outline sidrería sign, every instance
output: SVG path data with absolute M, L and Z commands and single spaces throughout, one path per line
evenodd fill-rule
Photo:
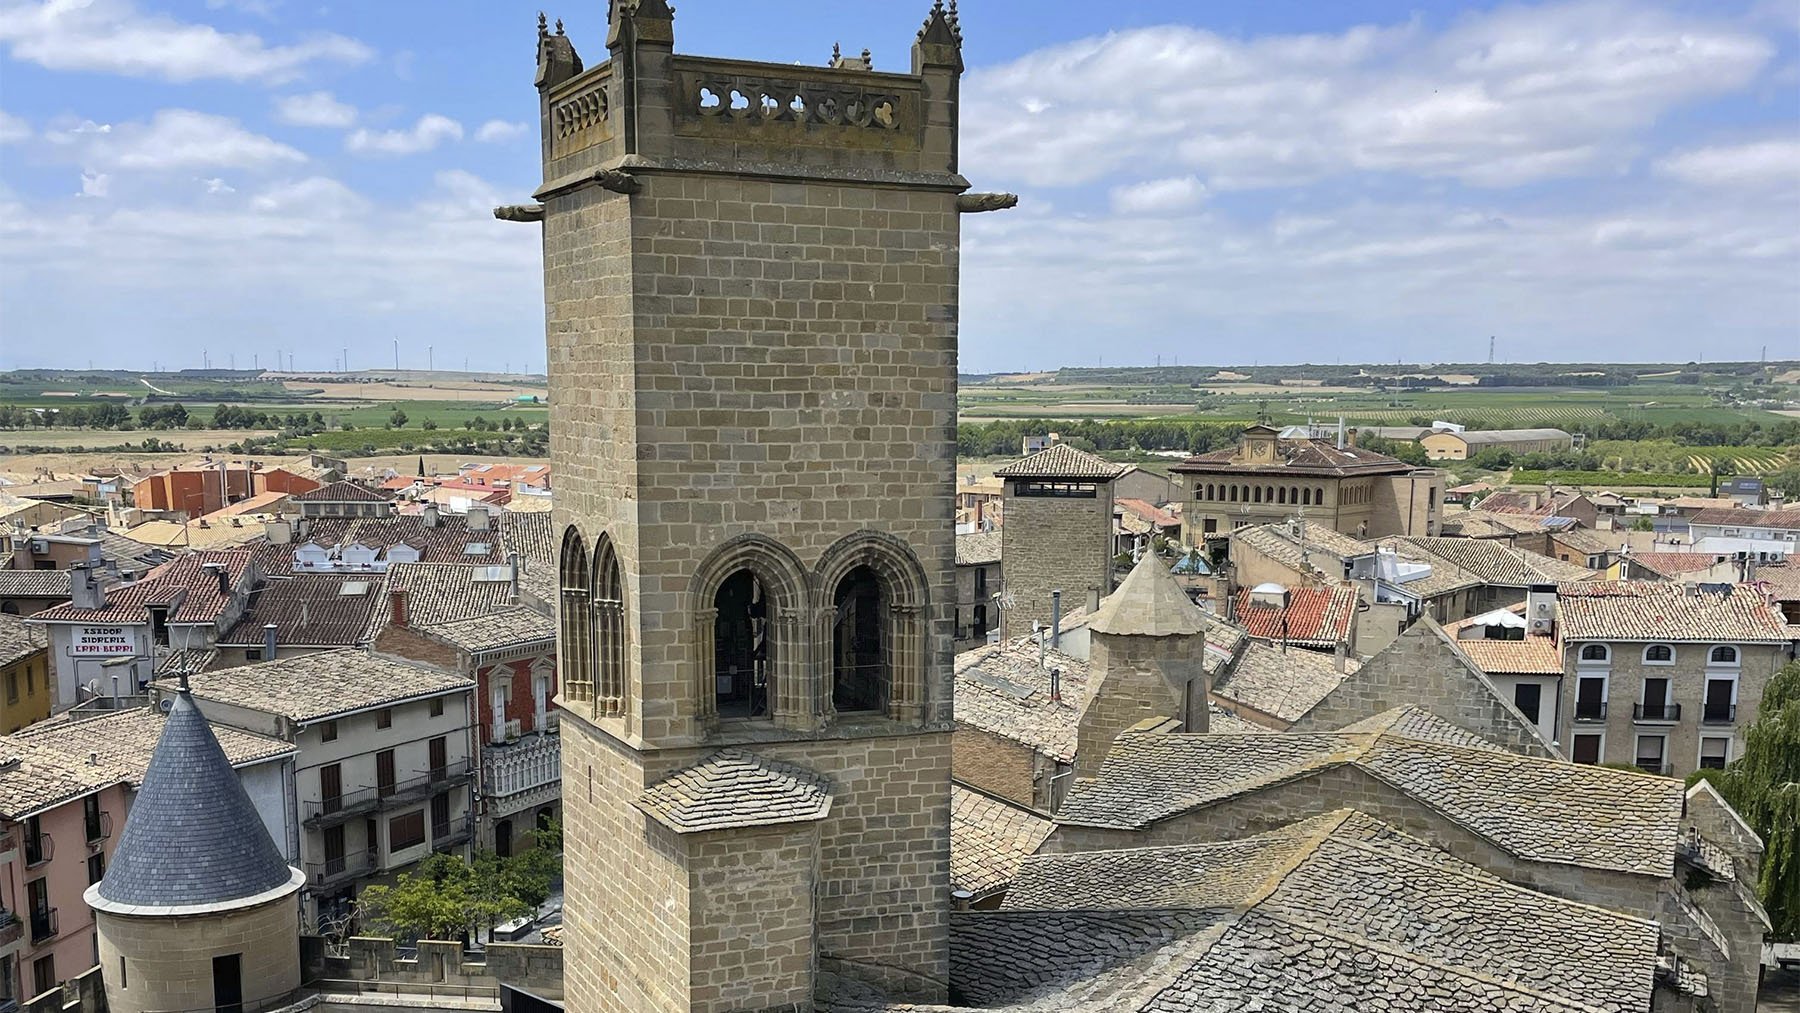
M 136 650 L 131 628 L 114 626 L 75 626 L 71 654 L 77 657 L 108 657 L 133 655 Z

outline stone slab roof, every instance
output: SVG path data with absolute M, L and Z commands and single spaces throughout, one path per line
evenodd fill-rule
M 507 552 L 519 554 L 521 588 L 543 603 L 552 604 L 558 600 L 557 575 L 558 545 L 554 533 L 551 515 L 546 511 L 519 511 L 521 501 L 516 499 L 498 518 L 502 544 Z M 535 503 L 549 497 L 525 497 L 523 503 Z
M 192 675 L 206 670 L 216 661 L 219 651 L 211 648 L 188 648 L 172 650 L 158 661 L 155 670 L 155 675 L 159 677 L 178 676 L 183 674 Z
M 84 758 L 73 760 L 60 750 L 50 748 L 42 743 L 13 737 L 0 738 L 0 818 L 16 821 L 126 781 L 129 772 L 118 764 L 102 759 L 92 765 Z
M 951 787 L 951 883 L 953 889 L 967 891 L 977 899 L 1006 888 L 1022 862 L 1037 851 L 1055 826 L 1048 818 L 982 792 L 953 783 Z
M 554 645 L 558 631 L 556 621 L 533 610 L 521 607 L 513 607 L 503 611 L 422 627 L 418 631 L 473 654 L 545 644 Z
M 339 649 L 257 663 L 191 676 L 193 695 L 202 703 L 216 701 L 288 717 L 301 723 L 327 719 L 335 715 L 393 704 L 408 700 L 472 690 L 476 683 L 454 674 L 358 650 Z
M 218 641 L 227 646 L 262 646 L 265 624 L 276 624 L 277 646 L 348 647 L 361 643 L 373 612 L 381 597 L 381 579 L 376 575 L 297 574 L 290 577 L 272 579 L 256 592 L 249 610 Z
M 1590 569 L 1501 544 L 1489 539 L 1431 537 L 1403 537 L 1395 540 L 1434 564 L 1434 572 L 1439 566 L 1464 575 L 1482 584 L 1522 587 L 1537 583 L 1552 583 L 1585 580 L 1594 574 Z
M 14 734 L 16 740 L 32 742 L 64 754 L 72 762 L 85 762 L 92 753 L 125 772 L 128 783 L 141 784 L 156 748 L 169 719 L 155 707 L 139 707 L 94 717 L 37 723 Z M 286 741 L 225 726 L 213 726 L 213 733 L 232 767 L 248 766 L 294 754 L 297 748 Z
M 1344 733 L 1369 733 L 1380 734 L 1390 732 L 1412 739 L 1480 750 L 1501 750 L 1500 746 L 1460 727 L 1421 706 L 1413 705 L 1389 710 L 1343 727 L 1340 731 Z
M 1506 513 L 1490 511 L 1478 508 L 1447 515 L 1443 518 L 1442 529 L 1444 534 L 1470 538 L 1494 538 L 1533 533 L 1543 530 L 1541 524 L 1534 519 Z
M 49 647 L 49 632 L 42 626 L 31 624 L 11 614 L 0 613 L 0 666 L 6 666 L 25 659 L 37 652 L 45 650 Z
M 1072 763 L 1076 752 L 1078 712 L 1088 693 L 1090 670 L 1087 662 L 1046 650 L 1044 666 L 1039 666 L 1036 645 L 1020 642 L 985 646 L 956 654 L 953 670 L 955 719 L 958 723 L 1019 743 L 1063 763 Z M 1061 699 L 1052 699 L 1049 671 L 1053 667 L 1060 672 Z
M 1615 1013 L 1648 1008 L 1653 990 L 1659 932 L 1653 923 L 1511 885 L 1360 812 L 1339 810 L 1268 832 L 1222 843 L 1034 856 L 1026 859 L 1000 910 L 952 913 L 951 987 L 977 1008 L 1066 1013 L 1112 1011 L 1338 1013 L 1356 1009 L 1443 1013 Z M 867 988 L 845 986 L 828 991 L 822 1008 L 836 1013 L 950 1009 L 887 1002 Z
M 818 821 L 828 815 L 832 799 L 830 783 L 823 775 L 799 766 L 778 762 L 742 750 L 724 749 L 695 765 L 676 772 L 647 788 L 634 803 L 640 810 L 679 834 Z
M 192 696 L 184 692 L 176 695 L 116 848 L 90 902 L 103 909 L 131 913 L 167 912 L 211 908 L 264 897 L 276 891 L 298 889 L 305 878 L 288 866 Z
M 1015 462 L 995 469 L 994 476 L 1004 479 L 1058 479 L 1092 481 L 1110 481 L 1127 471 L 1127 466 L 1115 464 L 1067 444 L 1059 443 Z
M 1199 808 L 1351 763 L 1511 854 L 1527 860 L 1659 876 L 1672 874 L 1682 808 L 1682 782 L 1650 775 L 1407 737 L 1407 726 L 1383 730 L 1271 735 L 1185 735 L 1134 733 L 1119 737 L 1095 778 L 1077 781 L 1058 815 L 1058 823 L 1139 830 Z
M 1776 643 L 1792 641 L 1794 634 L 1780 611 L 1757 586 L 1744 584 L 1704 584 L 1691 588 L 1682 583 L 1645 581 L 1614 581 L 1565 584 L 1558 586 L 1558 634 L 1564 640 Z
M 1145 552 L 1128 576 L 1113 593 L 1103 600 L 1088 626 L 1092 632 L 1118 636 L 1191 636 L 1205 632 L 1211 623 L 1205 612 L 1195 605 L 1169 571 L 1168 567 L 1154 552 Z
M 1240 705 L 1287 723 L 1297 720 L 1340 684 L 1348 675 L 1360 670 L 1360 663 L 1353 659 L 1346 659 L 1344 672 L 1338 672 L 1333 656 L 1297 647 L 1282 648 L 1260 641 L 1252 641 L 1220 680 L 1212 687 L 1212 695 L 1230 704 Z
M 955 566 L 987 565 L 1001 562 L 1002 542 L 1001 531 L 994 531 L 957 535 L 955 539 Z
M 1263 640 L 1329 648 L 1338 643 L 1348 643 L 1352 624 L 1359 606 L 1358 589 L 1352 584 L 1335 584 L 1325 587 L 1305 585 L 1287 588 L 1286 605 L 1264 604 L 1256 601 L 1251 589 L 1241 589 L 1236 596 L 1233 620 L 1252 637 Z

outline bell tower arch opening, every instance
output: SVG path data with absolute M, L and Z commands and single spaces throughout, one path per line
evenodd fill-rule
M 592 690 L 596 714 L 609 717 L 625 716 L 629 713 L 626 662 L 627 615 L 624 586 L 619 559 L 611 539 L 602 533 L 595 550 L 592 578 L 593 647 L 595 674 Z
M 769 691 L 770 640 L 768 600 L 761 582 L 751 569 L 738 569 L 723 581 L 713 598 L 714 626 L 714 684 L 716 712 L 720 718 L 771 718 Z
M 833 596 L 835 612 L 834 621 L 831 688 L 833 709 L 838 713 L 881 712 L 887 708 L 891 675 L 888 662 L 889 640 L 885 613 L 888 599 L 880 577 L 869 565 L 858 565 L 839 582 Z
M 575 525 L 566 527 L 562 541 L 559 560 L 560 591 L 558 604 L 559 646 L 559 675 L 565 695 L 570 702 L 592 702 L 594 698 L 591 610 L 590 606 L 591 578 L 585 540 Z

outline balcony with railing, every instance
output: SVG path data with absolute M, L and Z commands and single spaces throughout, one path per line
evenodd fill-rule
M 10 946 L 22 939 L 24 928 L 23 923 L 14 911 L 0 909 L 0 950 Z
M 372 848 L 335 857 L 328 857 L 324 862 L 308 863 L 305 868 L 308 885 L 315 889 L 328 889 L 351 881 L 360 877 L 373 875 L 379 871 L 379 853 L 377 849 Z
M 50 861 L 54 855 L 54 842 L 49 834 L 40 834 L 26 837 L 24 850 L 27 867 L 37 866 Z
M 443 823 L 434 822 L 431 829 L 431 846 L 434 851 L 444 851 L 467 842 L 472 839 L 474 831 L 474 812 L 468 811 L 458 817 L 454 817 Z
M 1640 758 L 1634 765 L 1643 772 L 1663 776 L 1669 776 L 1671 772 L 1671 766 L 1659 759 Z
M 489 800 L 501 799 L 560 783 L 560 739 L 557 735 L 526 736 L 512 744 L 487 746 L 483 748 L 482 795 Z
M 326 826 L 338 824 L 380 810 L 413 804 L 435 793 L 468 782 L 473 772 L 468 758 L 460 758 L 407 780 L 367 787 L 305 802 L 303 821 L 310 826 Z
M 57 908 L 47 908 L 39 910 L 33 910 L 30 914 L 30 932 L 33 945 L 39 944 L 56 936 L 59 931 Z
M 87 845 L 94 846 L 112 837 L 113 823 L 109 811 L 102 810 L 95 813 L 87 814 L 84 820 Z
M 1677 703 L 1634 703 L 1633 715 L 1634 721 L 1648 723 L 1674 723 L 1680 720 L 1681 705 Z
M 1577 700 L 1574 710 L 1574 720 L 1578 722 L 1603 722 L 1607 719 L 1608 709 L 1607 701 L 1587 701 Z
M 1736 722 L 1737 716 L 1737 705 L 1728 703 L 1716 703 L 1708 702 L 1703 705 L 1701 720 L 1703 724 L 1731 724 Z

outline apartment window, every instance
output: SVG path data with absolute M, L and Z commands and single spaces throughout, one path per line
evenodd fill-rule
M 434 842 L 450 837 L 450 796 L 446 793 L 436 795 L 432 798 L 430 806 L 432 821 L 432 835 Z
M 1644 720 L 1676 720 L 1679 716 L 1679 705 L 1671 703 L 1669 699 L 1670 687 L 1670 680 L 1666 678 L 1645 678 L 1643 682 L 1642 701 L 1637 718 Z
M 322 742 L 328 742 L 335 741 L 338 736 L 337 721 L 325 721 L 321 726 L 320 733 Z
M 1514 686 L 1514 703 L 1518 710 L 1534 725 L 1540 723 L 1541 699 L 1542 686 L 1536 683 L 1519 683 Z
M 1738 665 L 1739 655 L 1735 647 L 1728 645 L 1720 645 L 1714 647 L 1710 653 L 1709 662 L 1715 665 Z
M 1653 644 L 1646 648 L 1643 657 L 1644 662 L 1650 664 L 1672 664 L 1674 659 L 1673 648 L 1665 644 Z
M 1571 758 L 1573 762 L 1587 764 L 1597 764 L 1601 762 L 1604 737 L 1599 734 L 1575 734 L 1572 740 Z
M 977 601 L 987 598 L 987 567 L 976 567 L 974 574 L 974 594 Z
M 6 677 L 6 697 L 9 704 L 17 703 L 19 699 L 18 680 L 16 671 L 9 671 Z
M 1014 484 L 1014 495 L 1022 497 L 1053 497 L 1096 498 L 1098 494 L 1097 484 L 1059 481 L 1021 481 Z
M 1603 677 L 1583 677 L 1578 680 L 1574 719 L 1578 721 L 1596 721 L 1605 720 L 1607 713 L 1607 679 Z
M 1579 660 L 1583 662 L 1605 662 L 1609 660 L 1609 650 L 1605 644 L 1587 644 L 1581 648 Z
M 392 723 L 392 709 L 384 708 L 376 712 L 376 727 L 379 729 L 387 729 L 391 727 Z
M 92 885 L 100 882 L 105 873 L 105 858 L 103 853 L 97 853 L 88 857 L 87 864 L 89 884 Z
M 429 702 L 429 717 L 435 718 L 443 716 L 444 711 L 444 699 L 441 697 L 434 697 Z
M 27 866 L 41 864 L 50 857 L 51 849 L 48 836 L 42 833 L 40 817 L 32 816 L 25 821 L 25 857 Z
M 388 826 L 389 852 L 397 852 L 425 843 L 425 823 L 423 810 L 418 810 L 391 818 Z
M 262 650 L 259 648 L 255 649 L 245 649 L 245 660 L 248 662 L 262 661 Z
M 1218 522 L 1216 518 L 1205 518 L 1203 521 L 1203 534 L 1213 534 L 1217 533 L 1218 527 Z
M 90 795 L 83 799 L 84 825 L 87 841 L 90 845 L 105 839 L 109 834 L 109 829 L 106 825 L 105 815 L 100 808 L 98 795 Z
M 975 635 L 984 636 L 988 630 L 988 613 L 986 604 L 978 604 L 973 607 L 973 622 Z
M 54 957 L 53 953 L 36 959 L 33 963 L 33 997 L 40 995 L 56 987 L 59 983 L 56 975 Z
M 378 752 L 376 756 L 378 797 L 386 797 L 393 794 L 396 789 L 396 774 L 394 750 L 389 749 Z
M 1737 682 L 1734 678 L 1707 679 L 1702 716 L 1702 723 L 1724 724 L 1734 722 L 1736 718 L 1735 710 Z
M 1730 739 L 1726 737 L 1703 737 L 1700 741 L 1700 748 L 1698 765 L 1702 769 L 1723 769 L 1728 762 Z
M 333 763 L 320 767 L 320 784 L 322 808 L 325 813 L 338 812 L 342 807 L 342 772 L 340 763 Z
M 448 762 L 447 751 L 447 737 L 440 736 L 429 740 L 428 747 L 431 776 L 435 780 L 443 779 L 447 773 Z
M 1666 737 L 1661 735 L 1639 735 L 1637 739 L 1635 764 L 1641 769 L 1649 773 L 1662 774 L 1666 773 L 1665 762 L 1665 753 Z

